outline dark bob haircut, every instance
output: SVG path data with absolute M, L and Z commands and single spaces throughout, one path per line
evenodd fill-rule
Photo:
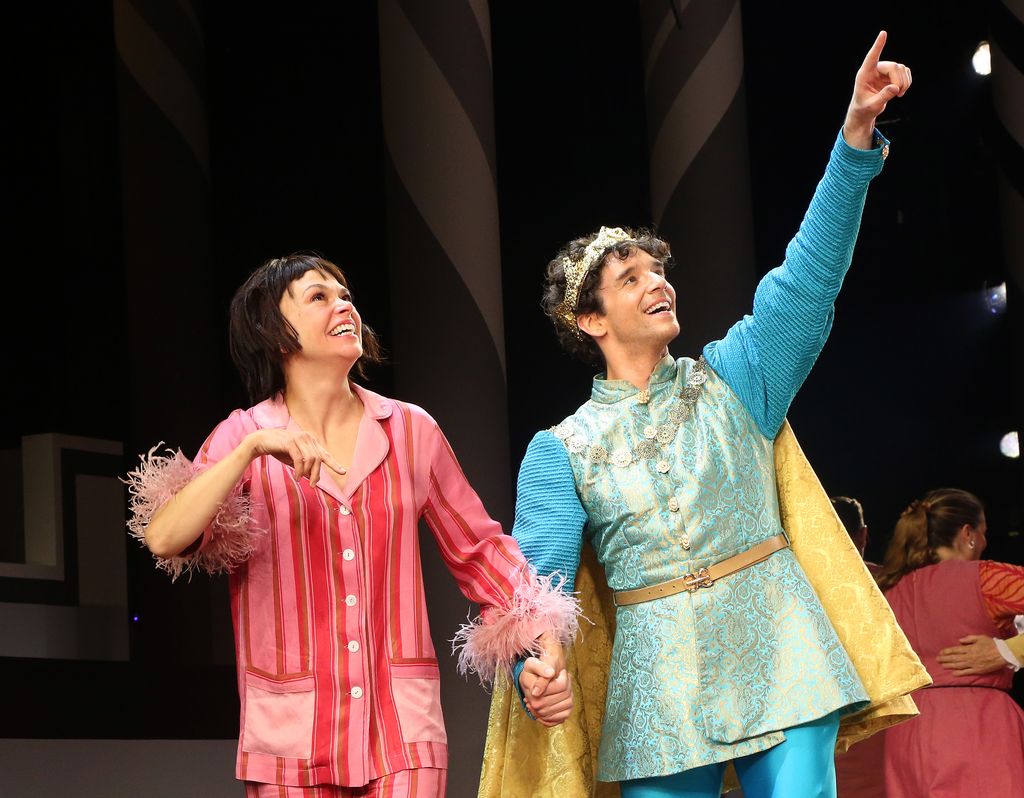
M 296 332 L 280 311 L 281 298 L 292 282 L 312 269 L 325 277 L 332 277 L 349 289 L 347 278 L 336 264 L 314 253 L 299 253 L 267 261 L 254 271 L 234 295 L 230 308 L 229 337 L 230 353 L 245 385 L 250 400 L 254 405 L 283 391 L 285 384 L 282 363 L 287 356 L 302 350 Z M 365 380 L 365 364 L 383 362 L 383 352 L 376 335 L 370 327 L 362 324 L 363 355 L 355 365 L 356 376 Z
M 558 312 L 566 291 L 566 280 L 563 268 L 563 259 L 579 260 L 586 248 L 598 236 L 597 232 L 575 239 L 563 246 L 547 266 L 541 306 L 546 315 L 552 320 L 557 337 L 564 351 L 589 365 L 604 367 L 603 357 L 598 346 L 590 336 L 578 329 L 571 329 Z M 612 255 L 621 260 L 625 260 L 640 249 L 659 261 L 667 271 L 673 264 L 669 245 L 649 230 L 623 228 L 632 240 L 615 244 L 604 250 L 596 266 L 590 269 L 582 281 L 574 311 L 577 317 L 589 313 L 605 314 L 598 289 L 607 259 Z

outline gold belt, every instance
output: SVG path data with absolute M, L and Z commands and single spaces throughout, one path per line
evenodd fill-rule
M 615 592 L 612 597 L 616 606 L 631 605 L 674 595 L 684 591 L 693 592 L 701 588 L 711 587 L 715 581 L 762 561 L 774 553 L 789 546 L 789 542 L 784 534 L 779 534 L 753 546 L 749 549 L 710 566 L 674 579 L 651 586 Z

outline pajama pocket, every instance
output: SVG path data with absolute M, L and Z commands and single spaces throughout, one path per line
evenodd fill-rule
M 440 701 L 440 678 L 437 663 L 392 663 L 390 670 L 394 699 L 403 739 L 406 744 L 421 742 L 447 743 Z
M 292 758 L 307 759 L 311 757 L 315 707 L 315 681 L 312 673 L 284 674 L 275 676 L 246 669 L 243 713 L 242 748 L 245 752 Z

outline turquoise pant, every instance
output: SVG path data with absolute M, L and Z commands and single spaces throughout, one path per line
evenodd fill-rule
M 773 748 L 733 760 L 745 798 L 836 798 L 834 751 L 838 728 L 838 713 L 832 713 L 824 718 L 785 730 L 786 740 Z M 620 783 L 622 798 L 716 798 L 720 795 L 726 762 L 721 762 L 665 776 L 625 781 Z

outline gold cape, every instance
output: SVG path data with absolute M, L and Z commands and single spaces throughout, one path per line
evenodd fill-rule
M 917 715 L 917 708 L 908 693 L 931 684 L 930 677 L 897 624 L 888 604 L 872 579 L 786 421 L 775 440 L 774 453 L 781 520 L 795 554 L 852 661 L 871 700 L 870 706 L 841 720 L 836 749 L 840 753 L 878 731 Z M 584 545 L 575 585 L 587 620 L 566 659 L 574 681 L 575 705 L 570 719 L 551 730 L 527 717 L 508 676 L 499 676 L 494 685 L 478 798 L 619 798 L 619 785 L 595 780 L 616 611 L 592 546 Z M 732 767 L 727 770 L 725 791 L 737 787 Z

